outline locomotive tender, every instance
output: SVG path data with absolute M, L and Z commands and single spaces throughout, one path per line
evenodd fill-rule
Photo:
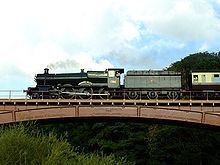
M 182 88 L 182 77 L 180 72 L 169 71 L 159 70 L 132 70 L 128 71 L 124 76 L 124 83 L 122 86 L 120 83 L 121 76 L 124 72 L 124 69 L 120 68 L 110 68 L 103 71 L 89 71 L 85 72 L 83 69 L 78 73 L 63 73 L 53 74 L 49 73 L 49 69 L 45 68 L 43 74 L 37 74 L 35 77 L 36 87 L 29 87 L 27 91 L 26 90 L 28 96 L 33 99 L 44 98 L 50 98 L 54 99 L 61 98 L 67 99 L 76 98 L 86 99 L 93 98 L 100 98 L 104 99 L 111 98 L 125 98 L 134 99 L 141 98 L 152 99 L 163 98 L 176 99 L 183 95 L 184 90 L 185 91 L 192 93 L 197 96 L 198 92 L 212 92 L 215 96 L 219 96 L 220 94 L 218 91 L 220 88 L 220 71 L 192 71 L 190 75 L 191 80 L 189 85 L 190 89 L 186 90 Z
M 179 92 L 181 88 L 181 74 L 180 72 L 166 71 L 161 71 L 163 70 L 157 71 L 150 71 L 152 70 L 147 71 L 143 70 L 144 71 L 128 71 L 126 75 L 125 76 L 125 89 L 131 89 L 134 91 L 132 92 L 128 92 L 129 99 L 130 98 L 136 99 L 138 96 L 138 94 L 146 95 L 148 99 L 156 99 L 160 94 L 160 96 L 165 95 L 169 98 L 177 98 L 179 94 Z M 142 92 L 137 92 L 140 91 Z

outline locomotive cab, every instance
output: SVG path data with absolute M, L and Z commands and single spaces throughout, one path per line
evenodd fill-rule
M 124 69 L 115 68 L 111 68 L 109 69 L 108 70 L 108 88 L 120 88 L 120 82 L 121 74 L 124 73 Z

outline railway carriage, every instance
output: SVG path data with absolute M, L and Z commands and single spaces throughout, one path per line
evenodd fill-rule
M 211 71 L 205 70 L 206 71 L 198 70 L 195 70 L 191 71 L 191 81 L 192 79 L 190 86 L 191 84 L 191 89 L 190 89 L 194 94 L 192 95 L 201 96 L 205 96 L 209 95 L 209 97 L 219 97 L 220 95 L 220 71 L 215 70 Z
M 191 72 L 192 86 L 192 88 L 190 89 L 197 91 L 208 91 L 206 90 L 213 91 L 220 91 L 220 71 L 203 71 L 195 70 Z

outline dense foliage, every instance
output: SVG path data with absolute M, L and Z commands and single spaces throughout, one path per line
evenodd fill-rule
M 56 132 L 59 136 L 65 135 L 71 144 L 79 149 L 84 152 L 91 153 L 97 152 L 106 154 L 108 155 L 113 154 L 119 159 L 134 161 L 139 164 L 144 164 L 148 161 L 148 157 L 147 140 L 146 142 L 148 126 L 147 124 L 135 123 L 108 122 L 104 123 L 82 122 L 73 122 L 71 123 L 59 124 L 54 124 L 43 126 L 43 130 L 49 132 L 52 130 Z
M 128 164 L 132 164 L 122 159 L 117 159 L 117 161 L 113 155 L 106 156 L 102 155 L 100 156 L 96 154 L 84 154 L 80 153 L 69 144 L 66 140 L 62 139 L 58 139 L 56 135 L 50 133 L 46 136 L 47 135 L 41 133 L 32 125 L 31 127 L 26 125 L 26 126 L 20 124 L 20 125 L 5 127 L 1 127 L 0 132 L 0 165 L 11 165 L 15 164 L 28 165 L 84 165 L 98 164 L 103 165 L 112 165 L 119 164 L 117 165 Z
M 172 126 L 160 126 L 156 125 L 154 126 L 150 126 L 148 137 L 148 141 L 150 160 L 149 158 L 150 164 L 187 164 L 185 165 L 191 164 L 195 165 L 206 164 L 220 164 L 220 132 L 216 132 L 213 130 L 204 130 L 196 128 L 191 128 Z
M 77 147 L 83 151 L 89 153 L 98 152 L 106 154 L 110 154 L 114 153 L 115 156 L 124 160 L 134 161 L 137 164 L 196 164 L 220 164 L 220 132 L 215 130 L 185 127 L 149 124 L 145 123 L 135 123 L 129 122 L 123 123 L 119 122 L 111 123 L 72 122 L 72 123 L 44 125 L 42 128 L 50 132 L 49 130 L 56 130 L 58 135 L 66 135 L 73 146 Z

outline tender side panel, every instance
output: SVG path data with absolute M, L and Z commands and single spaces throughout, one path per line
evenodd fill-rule
M 180 74 L 175 72 L 161 71 L 154 71 L 156 72 L 148 71 L 129 71 L 127 75 L 125 77 L 125 88 L 135 88 L 158 89 L 164 89 L 162 88 L 171 89 L 181 88 L 181 76 Z

